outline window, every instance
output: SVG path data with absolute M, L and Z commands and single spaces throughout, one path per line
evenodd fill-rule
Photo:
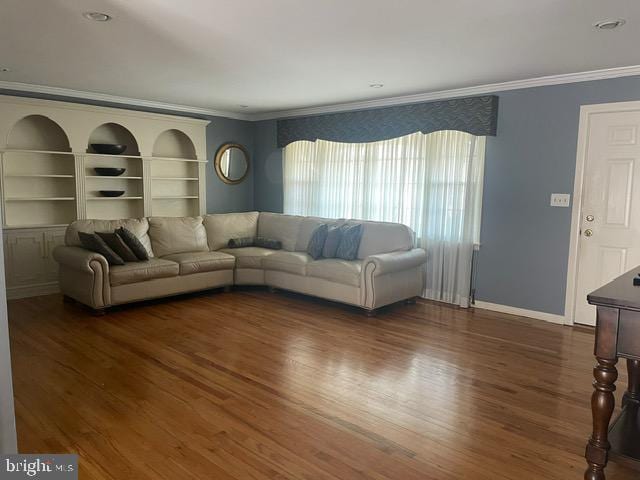
M 430 259 L 427 268 L 427 297 L 463 305 L 468 302 L 471 256 L 474 244 L 479 242 L 485 138 L 457 131 L 440 131 L 425 135 L 421 133 L 379 142 L 356 144 L 339 143 L 319 140 L 315 142 L 301 141 L 290 144 L 284 149 L 284 213 L 335 218 L 353 218 L 404 223 L 416 232 L 418 246 L 427 249 Z M 467 269 L 461 274 L 451 271 L 457 269 L 460 262 L 468 264 L 469 278 L 462 279 Z

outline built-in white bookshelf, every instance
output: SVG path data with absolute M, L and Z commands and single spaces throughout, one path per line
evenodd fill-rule
M 8 293 L 11 298 L 55 291 L 57 266 L 51 255 L 53 248 L 64 241 L 64 228 L 74 220 L 89 218 L 101 219 L 138 218 L 146 216 L 176 216 L 205 214 L 206 204 L 205 176 L 206 156 L 206 121 L 181 117 L 51 101 L 2 96 L 0 100 L 0 203 L 4 235 Z M 91 144 L 121 144 L 127 147 L 120 155 L 103 155 L 92 148 Z M 102 176 L 95 171 L 95 167 L 124 168 L 125 172 L 118 176 Z M 99 193 L 106 190 L 124 191 L 121 197 L 109 197 Z

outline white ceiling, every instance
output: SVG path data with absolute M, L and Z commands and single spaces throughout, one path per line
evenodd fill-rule
M 163 0 L 0 0 L 0 65 L 12 69 L 0 75 L 0 81 L 36 84 L 247 114 L 351 102 L 607 68 L 640 65 L 640 0 Z M 615 31 L 597 31 L 592 25 L 598 20 L 623 17 L 628 23 Z M 81 14 L 89 10 L 109 13 L 114 19 L 106 23 L 89 22 Z M 384 89 L 369 89 L 369 83 L 384 83 Z

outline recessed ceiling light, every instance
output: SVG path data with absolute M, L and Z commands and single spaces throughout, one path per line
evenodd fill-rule
M 237 106 L 241 107 L 239 108 L 248 108 L 248 105 L 241 104 Z
M 381 88 L 385 85 L 381 83 L 373 83 L 368 86 L 371 88 Z
M 619 27 L 625 24 L 627 22 L 623 19 L 616 19 L 614 20 L 608 20 L 600 21 L 594 24 L 594 27 L 601 30 L 611 30 Z
M 112 19 L 113 18 L 109 15 L 104 13 L 98 12 L 86 12 L 82 15 L 87 19 L 92 20 L 98 22 L 106 22 Z

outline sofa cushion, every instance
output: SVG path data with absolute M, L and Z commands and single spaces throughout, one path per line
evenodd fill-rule
M 322 255 L 323 249 L 327 236 L 328 232 L 328 228 L 327 224 L 320 224 L 314 231 L 310 239 L 306 249 L 306 252 L 315 260 L 319 259 Z
M 219 251 L 232 255 L 236 258 L 236 268 L 242 268 L 259 269 L 263 268 L 263 259 L 278 252 L 273 250 L 259 247 L 242 247 L 244 248 L 224 249 Z
M 110 267 L 109 274 L 110 282 L 111 286 L 116 286 L 141 282 L 159 278 L 173 277 L 179 275 L 179 265 L 175 262 L 169 260 L 157 258 L 153 258 L 147 261 L 131 263 Z
M 358 252 L 357 259 L 363 259 L 371 255 L 409 250 L 413 247 L 413 233 L 411 229 L 403 224 L 383 222 L 376 222 L 351 220 L 347 223 L 352 224 L 362 223 L 363 227 L 362 236 Z
M 153 217 L 149 219 L 149 233 L 155 254 L 160 257 L 164 257 L 171 254 L 177 253 L 201 251 L 208 251 L 207 236 L 202 217 L 198 216 L 196 217 Z
M 230 270 L 234 268 L 235 262 L 235 258 L 231 255 L 221 252 L 216 252 L 205 251 L 201 252 L 188 252 L 168 255 L 162 258 L 179 264 L 179 275 L 185 275 L 220 270 Z
M 244 213 L 212 214 L 204 216 L 203 222 L 205 227 L 210 250 L 218 250 L 222 248 L 227 248 L 229 240 L 233 238 L 257 237 L 259 212 L 246 212 Z
M 261 212 L 259 216 L 258 225 L 258 236 L 281 241 L 284 250 L 288 251 L 292 251 L 296 250 L 298 234 L 302 221 L 304 217 L 271 213 L 267 212 Z M 302 250 L 306 250 L 306 246 Z
M 149 221 L 145 218 L 139 219 L 100 220 L 91 219 L 77 220 L 73 222 L 67 227 L 65 235 L 65 244 L 68 246 L 82 246 L 78 236 L 78 232 L 93 233 L 99 231 L 101 232 L 114 231 L 122 226 L 132 232 L 140 241 L 144 246 L 150 257 L 154 256 L 149 235 Z
M 269 270 L 273 270 L 302 275 L 306 275 L 306 266 L 312 260 L 310 256 L 303 252 L 293 252 L 279 251 L 281 252 L 276 252 L 264 258 L 262 264 L 264 269 Z
M 106 243 L 102 237 L 95 233 L 78 232 L 78 235 L 82 244 L 83 248 L 93 252 L 98 253 L 105 257 L 109 265 L 122 265 L 126 262 Z
M 349 225 L 344 227 L 339 245 L 336 251 L 335 257 L 351 261 L 357 258 L 359 247 L 361 241 L 363 228 L 362 224 L 357 224 L 353 225 Z
M 109 247 L 113 251 L 126 262 L 137 262 L 139 259 L 132 250 L 118 233 L 114 231 L 115 232 L 95 232 Z M 131 232 L 131 237 L 138 243 L 143 253 L 148 257 L 146 250 L 135 236 Z M 78 235 L 81 235 L 80 231 Z
M 148 252 L 140 240 L 136 237 L 134 233 L 123 227 L 119 227 L 115 232 L 118 237 L 130 248 L 134 255 L 136 259 L 135 261 L 144 261 L 149 260 L 150 257 Z
M 341 259 L 323 259 L 308 263 L 306 271 L 308 276 L 320 278 L 337 283 L 354 286 L 360 286 L 362 266 L 362 261 L 359 260 L 349 261 Z
M 337 250 L 339 246 L 345 226 L 344 225 L 340 226 L 334 225 L 328 229 L 327 236 L 326 235 L 324 246 L 323 244 L 322 256 L 326 258 L 332 258 L 336 257 Z

